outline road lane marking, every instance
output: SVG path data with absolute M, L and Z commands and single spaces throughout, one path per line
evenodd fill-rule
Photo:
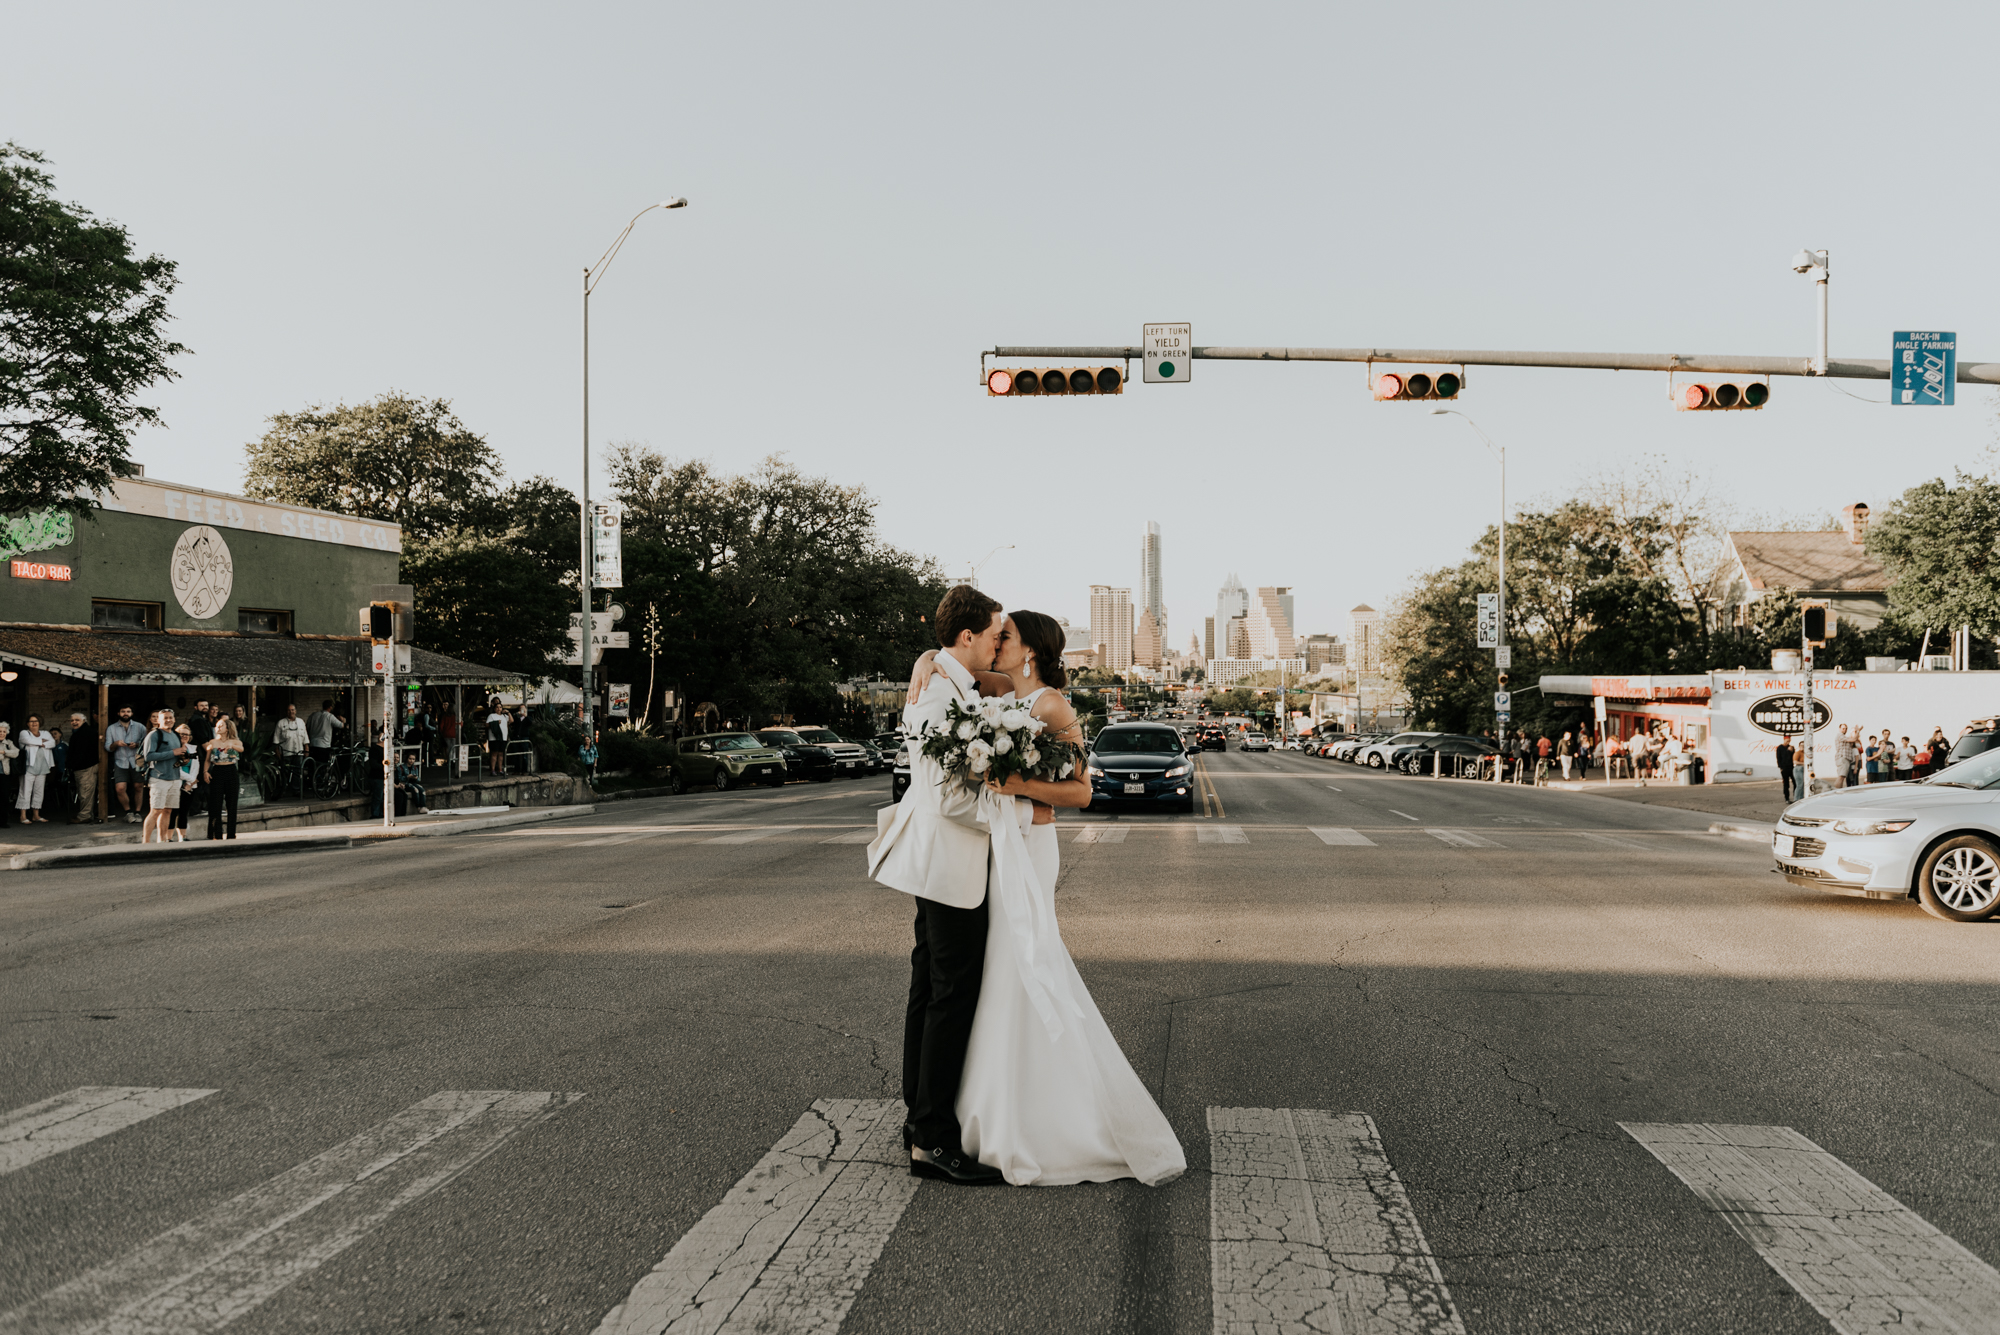
M 1595 832 L 1576 831 L 1580 837 L 1601 844 L 1621 849 L 1635 851 L 1652 851 L 1646 845 Z
M 1126 839 L 1130 828 L 1122 825 L 1094 825 L 1080 828 L 1072 843 L 1085 843 L 1122 844 Z
M 803 827 L 796 825 L 773 825 L 744 830 L 699 841 L 704 844 L 743 844 L 760 840 L 775 834 L 791 832 Z
M 1308 827 L 1310 832 L 1327 845 L 1352 846 L 1377 846 L 1374 841 L 1352 828 L 1342 827 Z
M 1397 815 L 1408 821 L 1417 822 L 1419 818 L 1394 809 L 1388 809 L 1390 813 Z
M 1503 846 L 1492 840 L 1466 830 L 1445 828 L 1425 828 L 1425 833 L 1450 846 L 1469 848 L 1498 848 Z
M 1198 843 L 1235 844 L 1246 844 L 1250 841 L 1242 827 L 1233 825 L 1224 825 L 1208 826 L 1197 826 Z
M 81 1145 L 217 1092 L 213 1089 L 85 1086 L 0 1115 L 0 1177 L 18 1170 L 41 1159 Z
M 1213 1326 L 1216 1335 L 1244 1332 L 1340 1332 L 1357 1335 L 1415 1332 L 1462 1335 L 1464 1329 L 1399 1178 L 1389 1162 L 1371 1118 L 1359 1113 L 1339 1115 L 1319 1109 L 1208 1108 L 1211 1143 L 1211 1271 Z
M 755 1332 L 836 1332 L 917 1188 L 901 1140 L 901 1101 L 820 1100 L 666 1255 L 601 1322 L 597 1335 L 652 1335 L 670 1330 L 722 1335 Z
M 1827 1151 L 1787 1126 L 1620 1123 L 1621 1127 L 1672 1171 L 1843 1335 L 1893 1330 L 1984 1331 L 2000 1330 L 2000 1273 Z
M 820 840 L 822 844 L 851 845 L 862 845 L 870 843 L 876 838 L 877 832 L 872 828 L 865 828 L 837 835 L 833 837 Z
M 664 827 L 655 830 L 614 835 L 607 837 L 580 841 L 568 844 L 568 848 L 601 847 L 619 845 L 672 832 L 672 827 Z
M 451 1090 L 431 1097 L 15 1310 L 0 1315 L 0 1330 L 144 1332 L 148 1335 L 215 1330 L 249 1311 L 344 1251 L 399 1209 L 435 1192 L 496 1149 L 510 1136 L 583 1097 L 579 1094 Z
M 1343 792 L 1344 790 L 1327 783 L 1326 787 L 1330 790 L 1336 792 Z

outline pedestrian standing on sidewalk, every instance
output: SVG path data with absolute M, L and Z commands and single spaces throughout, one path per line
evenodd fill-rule
M 1571 777 L 1571 771 L 1576 748 L 1573 734 L 1565 731 L 1557 744 L 1556 751 L 1563 780 L 1568 781 Z
M 1848 783 L 1847 775 L 1852 766 L 1853 740 L 1848 731 L 1848 725 L 1842 724 L 1834 744 L 1834 752 L 1836 775 L 1832 781 L 1835 787 L 1844 787 Z
M 1897 744 L 1894 771 L 1894 780 L 1901 782 L 1910 782 L 1914 777 L 1914 770 L 1916 751 L 1908 737 L 1904 735 Z
M 1949 755 L 1952 743 L 1945 737 L 1941 726 L 1935 727 L 1927 746 L 1931 753 L 1931 760 L 1927 772 L 1933 772 L 1946 766 L 1949 762 Z
M 74 780 L 75 801 L 70 820 L 72 824 L 95 821 L 99 774 L 97 767 L 98 746 L 86 716 L 80 712 L 73 712 L 69 718 L 70 727 L 68 744 L 70 759 L 66 767 Z
M 154 727 L 147 732 L 139 748 L 138 770 L 146 784 L 150 808 L 142 825 L 141 843 L 167 842 L 173 814 L 179 808 L 183 784 L 181 764 L 186 749 L 176 730 L 173 710 L 163 709 L 153 716 Z
M 1519 784 L 1529 784 L 1531 780 L 1533 745 L 1526 732 L 1523 730 L 1517 733 L 1514 748 L 1516 765 L 1515 782 Z
M 11 726 L 4 721 L 0 721 L 0 828 L 5 828 L 10 822 L 10 813 L 14 808 L 14 798 L 18 788 L 21 750 L 11 737 Z
M 132 707 L 128 705 L 119 708 L 117 720 L 106 729 L 104 748 L 112 757 L 112 776 L 114 792 L 121 806 L 126 823 L 138 823 L 140 819 L 139 809 L 143 802 L 145 776 L 140 765 L 138 749 L 147 732 L 147 728 L 134 719 Z
M 208 804 L 208 840 L 237 839 L 237 815 L 240 790 L 240 762 L 244 748 L 233 722 L 226 717 L 218 719 L 214 736 L 206 748 L 205 763 L 209 793 Z M 226 809 L 226 835 L 224 830 Z
M 16 808 L 21 824 L 49 822 L 40 812 L 44 802 L 48 776 L 54 768 L 54 737 L 42 728 L 40 717 L 31 715 L 26 728 L 17 740 L 21 759 Z
M 1795 781 L 1794 773 L 1796 752 L 1789 738 L 1785 737 L 1780 740 L 1775 752 L 1775 759 L 1781 781 L 1783 800 L 1787 806 L 1794 801 Z
M 180 756 L 179 771 L 182 787 L 181 804 L 172 812 L 168 824 L 176 842 L 186 842 L 189 815 L 201 810 L 204 793 L 201 784 L 201 750 L 193 740 L 191 723 L 182 723 L 174 730 L 184 749 Z

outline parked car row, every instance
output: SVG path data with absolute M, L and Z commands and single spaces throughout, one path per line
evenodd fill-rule
M 693 735 L 677 741 L 668 786 L 676 793 L 702 788 L 727 791 L 748 783 L 779 786 L 789 781 L 830 781 L 836 777 L 860 777 L 893 769 L 894 750 L 884 751 L 882 737 L 901 742 L 894 732 L 873 740 L 853 741 L 841 737 L 828 727 L 805 726 Z

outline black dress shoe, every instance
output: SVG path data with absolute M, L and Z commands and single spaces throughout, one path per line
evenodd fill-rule
M 970 1158 L 959 1148 L 941 1146 L 933 1149 L 914 1148 L 910 1171 L 912 1176 L 951 1182 L 962 1185 L 993 1185 L 1004 1181 L 1000 1171 Z

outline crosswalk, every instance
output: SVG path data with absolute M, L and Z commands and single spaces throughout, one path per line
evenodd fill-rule
M 1345 1335 L 1464 1335 L 1466 1324 L 1373 1116 L 1308 1108 L 1212 1106 L 1206 1110 L 1207 1155 L 1188 1147 L 1195 1171 L 1159 1192 L 1207 1191 L 1210 1324 L 1216 1335 L 1341 1332 Z M 584 1098 L 579 1092 L 443 1090 L 1 1315 L 0 1332 L 202 1332 L 222 1329 L 342 1254 L 380 1226 Z M 900 1101 L 821 1098 L 600 1318 L 597 1335 L 799 1335 L 839 1331 L 921 1188 L 907 1170 Z M 1896 1331 L 2000 1331 L 2000 1271 L 1793 1127 L 1630 1122 L 1617 1124 L 1841 1335 Z M 164 1115 L 197 1116 L 214 1089 L 86 1086 L 0 1115 L 0 1164 L 11 1173 Z

